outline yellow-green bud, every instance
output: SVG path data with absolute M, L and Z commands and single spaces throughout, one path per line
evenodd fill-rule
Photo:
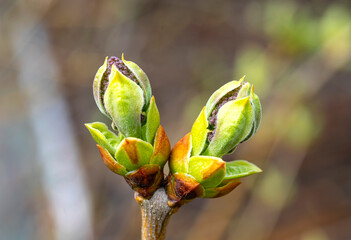
M 193 147 L 192 155 L 203 155 L 220 157 L 233 151 L 238 144 L 249 139 L 257 130 L 260 123 L 261 115 L 261 106 L 258 97 L 253 91 L 253 87 L 249 82 L 244 82 L 243 78 L 239 81 L 233 81 L 226 84 L 212 94 L 203 110 L 199 115 L 193 126 L 191 131 Z

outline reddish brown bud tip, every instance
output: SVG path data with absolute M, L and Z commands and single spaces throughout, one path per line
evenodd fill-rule
M 131 173 L 126 174 L 125 177 L 126 182 L 131 186 L 133 190 L 137 192 L 143 197 L 148 199 L 152 197 L 152 195 L 156 189 L 160 186 L 163 178 L 163 173 L 161 170 L 159 165 L 146 165 L 141 167 L 137 170 Z

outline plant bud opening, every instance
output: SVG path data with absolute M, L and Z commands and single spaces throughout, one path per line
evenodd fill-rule
M 105 93 L 109 84 L 109 76 L 111 72 L 112 66 L 115 65 L 118 70 L 124 75 L 128 78 L 136 83 L 140 86 L 140 85 L 135 76 L 130 70 L 123 62 L 123 61 L 118 58 L 115 56 L 111 56 L 108 60 L 107 64 L 107 68 L 102 78 L 100 93 L 101 93 L 101 98 L 103 99 Z
M 126 66 L 122 60 L 115 56 L 111 56 L 108 60 L 106 69 L 101 79 L 100 97 L 103 107 L 105 107 L 104 98 L 105 93 L 109 85 L 109 77 L 111 73 L 112 68 L 113 64 L 119 71 L 121 73 L 128 78 L 134 82 L 140 87 L 141 87 L 140 83 L 137 79 L 136 77 L 130 69 Z M 140 116 L 142 125 L 146 123 L 146 118 L 145 114 L 141 114 Z M 117 127 L 113 129 L 117 130 Z
M 221 107 L 225 105 L 227 102 L 236 100 L 239 92 L 243 85 L 247 83 L 246 82 L 242 82 L 239 87 L 236 88 L 229 92 L 218 101 L 218 102 L 211 113 L 208 119 L 209 124 L 208 129 L 210 130 L 208 134 L 208 141 L 211 142 L 216 132 L 217 118 L 218 113 Z

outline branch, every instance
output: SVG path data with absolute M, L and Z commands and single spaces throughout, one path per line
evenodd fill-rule
M 164 240 L 165 238 L 166 229 L 169 219 L 171 215 L 178 211 L 178 208 L 170 208 L 168 205 L 168 199 L 164 188 L 162 187 L 157 189 L 153 195 L 151 199 L 146 199 L 142 197 L 137 193 L 135 193 L 135 199 L 139 204 L 141 208 L 142 220 L 142 225 L 141 230 L 142 240 Z

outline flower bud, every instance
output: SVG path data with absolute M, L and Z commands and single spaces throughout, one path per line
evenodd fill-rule
M 173 207 L 181 205 L 197 197 L 212 198 L 222 196 L 229 193 L 240 184 L 240 178 L 262 171 L 253 164 L 242 160 L 226 162 L 219 158 L 226 154 L 233 152 L 238 144 L 249 139 L 257 130 L 261 117 L 261 106 L 258 97 L 253 92 L 253 86 L 249 83 L 241 81 L 233 81 L 223 86 L 212 95 L 194 123 L 190 133 L 186 134 L 181 140 L 176 143 L 171 152 L 169 163 L 170 171 L 169 182 L 166 188 L 169 200 L 169 206 Z
M 117 135 L 109 130 L 105 124 L 101 123 L 97 123 L 85 124 L 97 144 L 102 159 L 106 166 L 113 172 L 123 176 L 129 185 L 144 198 L 148 198 L 152 196 L 153 192 L 162 184 L 163 176 L 163 168 L 168 159 L 170 152 L 170 143 L 166 134 L 160 123 L 160 118 L 155 99 L 151 94 L 151 89 L 149 81 L 145 73 L 134 63 L 130 61 L 126 61 L 122 54 L 122 60 L 115 57 L 106 58 L 104 63 L 97 72 L 94 80 L 93 87 L 94 98 L 100 111 L 112 120 L 112 128 L 117 131 Z
M 212 94 L 207 103 L 199 115 L 194 124 L 191 131 L 193 147 L 192 155 L 203 155 L 220 157 L 233 151 L 238 144 L 249 139 L 257 130 L 260 123 L 261 115 L 261 106 L 257 95 L 253 93 L 253 88 L 250 83 L 244 82 L 243 78 L 239 81 L 233 81 L 226 84 Z
M 105 62 L 99 69 L 94 79 L 93 88 L 94 98 L 99 110 L 113 121 L 113 125 L 126 137 L 131 137 L 142 138 L 142 125 L 144 125 L 151 98 L 151 89 L 149 81 L 145 73 L 134 63 L 130 61 L 125 61 L 122 54 L 122 60 L 115 57 L 106 58 Z M 153 128 L 154 134 L 159 126 Z M 153 136 L 148 138 L 153 138 Z

